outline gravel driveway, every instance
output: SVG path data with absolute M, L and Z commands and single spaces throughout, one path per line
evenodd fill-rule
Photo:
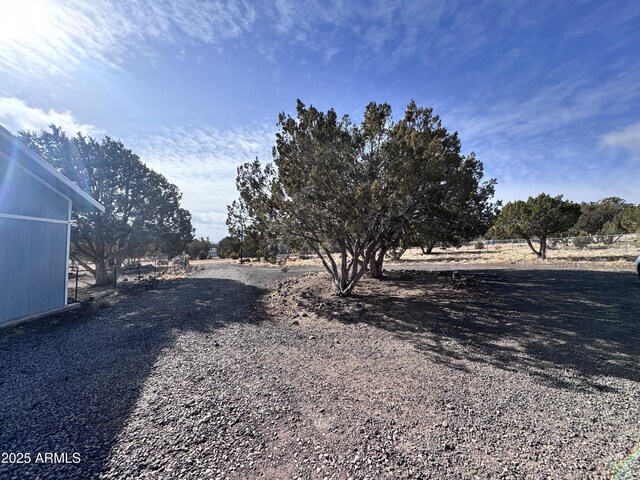
M 255 302 L 264 287 L 283 274 L 277 269 L 245 269 L 224 267 L 199 273 L 196 277 L 179 281 L 159 282 L 144 289 L 134 288 L 113 307 L 84 311 L 0 331 L 0 453 L 29 453 L 32 461 L 27 464 L 0 464 L 0 478 L 94 478 L 100 475 L 132 478 L 136 476 L 180 477 L 188 456 L 200 457 L 200 461 L 209 462 L 200 450 L 213 444 L 200 441 L 212 425 L 202 419 L 207 415 L 239 415 L 241 407 L 236 401 L 236 368 L 246 360 L 261 318 L 254 312 Z M 66 453 L 68 464 L 36 463 L 37 454 Z M 134 422 L 148 421 L 147 428 L 128 437 L 127 430 Z M 122 452 L 121 447 L 130 443 L 136 447 L 135 455 Z M 156 440 L 166 441 L 167 450 L 160 454 Z M 195 465 L 191 465 L 193 474 L 204 473 Z M 73 453 L 80 453 L 80 463 L 74 463 Z M 133 471 L 124 470 L 130 462 L 136 465 Z M 150 447 L 157 456 L 144 452 Z M 166 438 L 153 438 L 161 432 Z M 205 429 L 201 431 L 195 425 L 200 423 Z
M 637 367 L 640 350 L 640 288 L 631 274 L 598 272 L 584 277 L 560 272 L 491 272 L 479 280 L 490 289 L 506 289 L 503 297 L 492 303 L 491 319 L 484 313 L 465 325 L 464 316 L 476 318 L 471 303 L 453 305 L 445 294 L 434 327 L 406 317 L 407 305 L 393 296 L 398 318 L 367 321 L 306 312 L 303 299 L 294 305 L 295 312 L 272 319 L 264 315 L 259 298 L 287 275 L 277 269 L 219 266 L 201 271 L 192 278 L 131 289 L 114 306 L 0 331 L 0 444 L 2 452 L 30 453 L 31 464 L 0 464 L 0 478 L 505 478 L 601 478 L 640 443 L 640 374 Z M 35 463 L 38 453 L 66 453 L 68 463 Z M 550 300 L 526 298 L 534 292 L 547 294 L 564 285 Z M 536 338 L 528 350 L 520 351 L 525 334 Z M 284 288 L 295 294 L 295 281 L 287 280 Z M 441 342 L 432 343 L 434 333 L 443 334 Z M 522 323 L 510 328 L 507 316 Z M 602 320 L 604 335 L 594 331 Z M 543 323 L 547 313 L 555 324 Z M 584 360 L 590 352 L 597 361 Z M 599 291 L 606 284 L 611 291 Z

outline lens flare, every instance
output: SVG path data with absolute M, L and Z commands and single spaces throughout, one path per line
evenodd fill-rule
M 640 478 L 640 446 L 639 446 L 623 459 L 617 467 L 611 477 L 611 480 L 634 480 Z
M 0 157 L 0 207 L 2 206 L 11 188 L 11 181 L 13 177 L 13 173 L 15 169 L 15 164 L 11 161 L 4 158 Z
M 53 20 L 54 14 L 53 8 L 49 0 L 11 0 L 3 3 L 0 15 L 0 49 L 17 45 L 33 47 L 51 35 L 54 28 Z

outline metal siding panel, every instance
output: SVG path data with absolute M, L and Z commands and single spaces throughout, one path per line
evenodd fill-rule
M 68 210 L 68 199 L 53 190 L 31 176 L 12 162 L 0 156 L 0 213 L 65 220 L 67 220 Z
M 0 323 L 15 318 L 64 306 L 66 298 L 67 232 L 67 225 L 51 223 L 0 218 Z
M 27 309 L 28 302 L 27 295 L 26 271 L 27 265 L 19 259 L 28 259 L 29 244 L 30 240 L 25 230 L 26 222 L 14 220 L 0 219 L 0 255 L 0 303 L 2 310 L 0 321 L 11 319 L 24 315 Z

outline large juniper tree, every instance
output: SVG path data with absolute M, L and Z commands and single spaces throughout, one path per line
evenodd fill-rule
M 241 202 L 230 206 L 229 225 L 251 225 L 286 244 L 303 242 L 316 253 L 331 276 L 337 295 L 348 295 L 368 268 L 375 277 L 381 276 L 383 258 L 389 249 L 406 240 L 420 227 L 472 205 L 486 202 L 493 191 L 493 182 L 481 185 L 482 165 L 473 155 L 461 156 L 457 134 L 449 134 L 431 109 L 417 107 L 414 102 L 409 103 L 402 121 L 393 123 L 390 105 L 371 103 L 366 107 L 363 122 L 356 127 L 346 115 L 340 120 L 333 109 L 325 113 L 298 101 L 296 118 L 281 113 L 278 123 L 279 128 L 273 153 L 273 163 L 262 168 L 258 160 L 242 165 L 238 170 L 237 184 Z M 246 222 L 236 218 L 239 211 L 245 211 Z
M 495 236 L 505 238 L 524 238 L 535 255 L 544 260 L 546 256 L 548 246 L 547 241 L 552 236 L 565 234 L 574 226 L 580 215 L 580 205 L 563 199 L 562 195 L 554 197 L 542 193 L 536 197 L 529 197 L 527 201 L 518 201 L 507 203 L 498 216 L 492 229 Z
M 378 246 L 381 226 L 375 203 L 375 182 L 366 182 L 368 165 L 362 158 L 360 145 L 353 126 L 347 117 L 340 120 L 332 109 L 325 113 L 298 101 L 296 119 L 281 113 L 278 123 L 279 128 L 274 149 L 274 165 L 268 165 L 263 169 L 258 160 L 241 166 L 238 170 L 237 184 L 241 199 L 245 204 L 253 223 L 269 229 L 271 234 L 285 243 L 292 239 L 302 240 L 318 255 L 327 271 L 331 274 L 336 293 L 348 296 L 365 271 L 369 260 Z
M 473 153 L 466 156 L 461 154 L 461 146 L 457 133 L 449 133 L 432 109 L 418 107 L 413 101 L 407 106 L 403 119 L 389 127 L 389 134 L 385 145 L 386 155 L 384 167 L 380 171 L 381 182 L 384 186 L 380 200 L 383 206 L 382 213 L 385 228 L 380 246 L 370 264 L 371 277 L 381 278 L 384 258 L 389 249 L 404 248 L 415 243 L 420 236 L 426 235 L 438 241 L 448 241 L 457 236 L 468 237 L 481 232 L 492 210 L 489 201 L 493 195 L 495 180 L 482 183 L 483 166 Z M 367 125 L 368 118 L 366 114 L 363 128 Z
M 168 182 L 165 177 L 148 168 L 132 151 L 126 148 L 122 142 L 106 137 L 99 141 L 79 134 L 74 137 L 67 136 L 59 127 L 51 126 L 51 132 L 20 132 L 19 138 L 53 166 L 82 188 L 105 207 L 105 213 L 72 213 L 71 256 L 95 276 L 97 286 L 112 281 L 107 270 L 110 263 L 120 265 L 131 252 L 153 247 L 174 255 L 184 250 L 193 237 L 190 212 L 180 207 L 181 195 L 176 186 Z

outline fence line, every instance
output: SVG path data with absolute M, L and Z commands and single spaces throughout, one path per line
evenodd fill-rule
M 579 236 L 553 237 L 547 239 L 547 244 L 549 249 L 585 249 L 591 247 L 618 247 L 627 251 L 635 248 L 640 247 L 639 242 L 638 234 L 634 233 L 621 233 L 617 234 L 602 234 Z M 512 246 L 513 247 L 527 244 L 527 240 L 520 238 L 515 238 L 511 239 L 475 240 L 462 245 L 469 248 L 479 248 L 478 245 L 482 242 L 482 248 L 489 248 L 497 246 Z

